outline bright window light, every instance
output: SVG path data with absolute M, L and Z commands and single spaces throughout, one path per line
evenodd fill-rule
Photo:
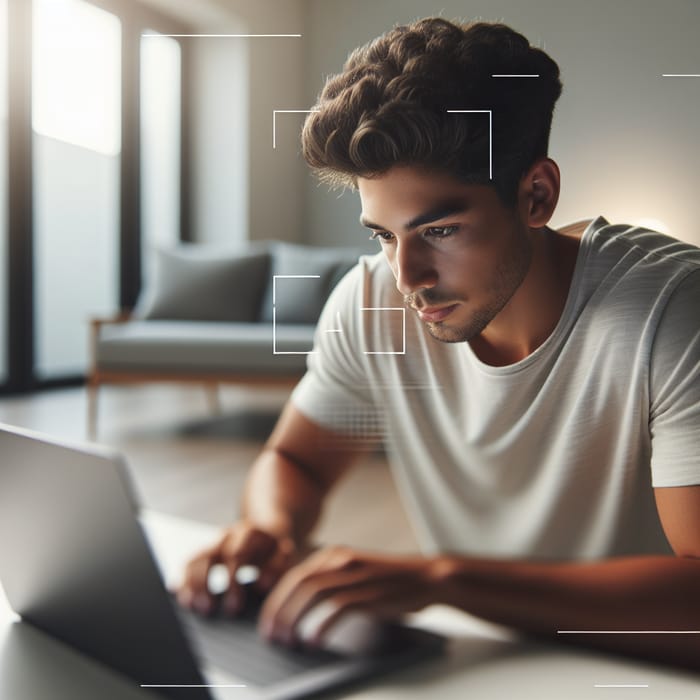
M 7 54 L 8 50 L 7 37 L 7 0 L 0 0 L 0 121 L 7 119 L 8 113 L 8 65 Z
M 32 94 L 33 104 L 32 123 L 34 131 L 45 136 L 109 155 L 117 155 L 121 149 L 120 123 L 121 63 L 121 25 L 117 17 L 82 0 L 35 0 L 33 16 L 33 77 Z

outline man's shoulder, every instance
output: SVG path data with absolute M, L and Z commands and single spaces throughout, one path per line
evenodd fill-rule
M 661 318 L 668 314 L 669 308 L 680 306 L 684 313 L 694 313 L 700 300 L 700 248 L 662 233 L 645 228 L 623 224 L 611 225 L 603 220 L 603 224 L 592 230 L 588 236 L 584 279 L 581 280 L 584 316 L 607 329 L 608 338 L 619 337 L 630 343 L 639 335 L 648 339 L 653 338 Z
M 583 239 L 584 273 L 581 282 L 586 298 L 613 301 L 618 308 L 626 300 L 634 304 L 656 303 L 669 297 L 680 283 L 700 284 L 700 248 L 692 244 L 644 227 L 621 224 L 612 225 L 600 217 L 590 227 Z
M 345 277 L 339 286 L 341 287 L 341 295 L 346 299 L 350 298 L 360 301 L 364 306 L 400 301 L 401 297 L 396 289 L 393 274 L 384 254 L 380 252 L 373 254 L 364 254 L 359 257 L 358 263 Z
M 645 266 L 653 265 L 665 271 L 676 270 L 690 272 L 700 267 L 700 247 L 683 241 L 664 233 L 640 226 L 625 224 L 610 224 L 599 216 L 590 226 L 589 242 L 590 254 L 593 258 L 609 259 L 619 264 L 628 265 L 634 270 L 639 269 L 640 263 Z

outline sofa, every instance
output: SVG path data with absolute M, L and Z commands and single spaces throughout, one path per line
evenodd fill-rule
M 359 249 L 319 247 L 272 241 L 230 249 L 208 244 L 183 244 L 154 251 L 152 262 L 143 290 L 134 309 L 111 318 L 92 319 L 90 323 L 90 367 L 87 379 L 88 395 L 88 436 L 96 438 L 98 414 L 98 390 L 105 384 L 164 381 L 200 383 L 205 386 L 212 410 L 218 410 L 217 386 L 221 383 L 292 385 L 304 374 L 307 354 L 312 348 L 315 325 L 328 295 L 337 283 L 356 263 L 361 253 Z

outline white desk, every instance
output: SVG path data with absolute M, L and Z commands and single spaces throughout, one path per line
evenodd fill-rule
M 517 640 L 505 631 L 453 610 L 435 607 L 416 615 L 416 621 L 451 636 L 449 652 L 445 658 L 391 675 L 359 689 L 334 695 L 349 700 L 403 700 L 415 698 L 438 700 L 515 698 L 545 700 L 611 698 L 662 700 L 697 700 L 700 696 L 700 676 L 609 656 L 556 647 L 539 646 Z M 153 700 L 154 696 L 136 687 L 129 681 L 25 624 L 17 623 L 0 589 L 0 699 L 8 700 Z M 143 520 L 166 579 L 171 585 L 177 581 L 183 564 L 190 554 L 211 541 L 217 531 L 209 526 L 147 512 Z M 596 685 L 642 685 L 647 687 L 601 688 Z

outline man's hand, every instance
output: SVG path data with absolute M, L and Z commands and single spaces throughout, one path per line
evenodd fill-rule
M 303 617 L 313 609 L 328 611 L 310 638 L 303 638 L 304 643 L 319 644 L 330 627 L 348 612 L 363 612 L 375 617 L 389 619 L 398 617 L 405 613 L 417 611 L 430 604 L 439 602 L 438 583 L 433 574 L 433 560 L 420 557 L 402 557 L 366 554 L 344 547 L 333 547 L 317 551 L 300 564 L 290 569 L 272 590 L 263 607 L 259 623 L 261 632 L 266 639 L 294 645 L 300 641 L 299 626 Z
M 243 589 L 236 580 L 236 573 L 241 566 L 252 565 L 259 569 L 259 578 L 255 586 L 261 594 L 269 591 L 288 568 L 299 561 L 308 550 L 306 544 L 320 514 L 323 501 L 329 491 L 356 459 L 364 453 L 366 442 L 360 448 L 352 446 L 328 451 L 324 446 L 337 445 L 344 437 L 315 424 L 288 402 L 265 447 L 252 466 L 246 482 L 241 510 L 242 520 L 226 530 L 217 544 L 201 552 L 188 564 L 178 595 L 181 604 L 206 614 L 213 611 L 215 601 L 208 588 L 209 573 L 213 565 L 222 564 L 228 569 L 230 585 L 221 602 L 224 613 L 235 614 L 243 608 Z
M 224 613 L 234 615 L 240 611 L 244 604 L 244 594 L 241 585 L 237 582 L 236 575 L 239 568 L 246 565 L 251 565 L 260 569 L 256 587 L 261 593 L 267 593 L 283 574 L 299 557 L 297 547 L 291 538 L 274 535 L 245 521 L 241 521 L 226 529 L 218 542 L 213 546 L 198 553 L 187 565 L 182 583 L 177 594 L 178 600 L 183 607 L 193 608 L 201 614 L 210 614 L 214 609 L 214 599 L 208 588 L 208 578 L 211 568 L 217 564 L 222 564 L 227 568 L 229 576 L 228 590 L 224 593 L 221 603 Z

